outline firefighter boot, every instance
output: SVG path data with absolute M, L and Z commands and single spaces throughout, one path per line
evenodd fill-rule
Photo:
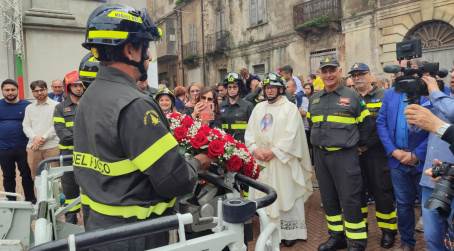
M 330 235 L 329 239 L 325 242 L 319 245 L 318 250 L 319 251 L 333 251 L 347 248 L 347 242 L 344 234 L 336 234 L 330 233 Z
M 382 248 L 388 249 L 392 247 L 394 245 L 396 232 L 392 231 L 382 230 L 382 235 L 380 244 Z

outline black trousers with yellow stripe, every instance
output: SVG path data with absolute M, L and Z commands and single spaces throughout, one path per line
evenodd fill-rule
M 375 203 L 377 224 L 383 231 L 396 232 L 397 230 L 397 224 L 396 213 L 394 203 L 393 189 L 389 169 L 387 165 L 387 158 L 383 149 L 377 148 L 372 148 L 360 155 L 360 164 L 362 173 L 364 188 L 362 204 L 362 210 L 364 218 L 367 220 L 367 200 L 366 191 L 374 197 Z
M 366 225 L 361 211 L 362 181 L 357 151 L 356 147 L 347 149 L 342 149 L 334 151 L 327 151 L 315 146 L 313 146 L 316 176 L 319 184 L 322 201 L 326 216 L 328 227 L 328 231 L 330 235 L 337 238 L 344 235 L 348 238 L 348 242 L 350 246 L 361 247 L 366 247 L 367 243 L 367 236 Z
M 75 180 L 74 173 L 72 172 L 65 172 L 61 178 L 61 182 L 63 193 L 65 196 L 65 204 L 69 204 L 80 195 L 80 191 L 79 186 L 76 182 Z M 72 150 L 67 150 L 61 149 L 60 151 L 61 155 L 72 155 Z M 80 210 L 80 204 L 79 204 L 69 210 L 69 212 L 76 212 Z M 72 161 L 67 161 L 63 164 L 68 165 L 72 165 Z

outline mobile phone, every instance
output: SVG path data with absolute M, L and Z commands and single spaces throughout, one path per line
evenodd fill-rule
M 200 119 L 203 121 L 210 121 L 214 120 L 214 104 L 212 103 L 208 103 L 202 111 L 201 109 L 200 115 Z

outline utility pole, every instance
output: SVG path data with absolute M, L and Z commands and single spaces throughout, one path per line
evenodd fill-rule
M 2 30 L 5 34 L 5 43 L 7 47 L 11 45 L 14 53 L 15 71 L 15 76 L 18 83 L 19 89 L 19 95 L 20 99 L 25 99 L 24 90 L 23 65 L 24 51 L 23 37 L 22 24 L 22 0 L 0 0 L 0 14 L 3 19 L 1 26 Z

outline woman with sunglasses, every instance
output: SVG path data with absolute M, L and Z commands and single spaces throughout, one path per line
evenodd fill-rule
M 212 87 L 206 87 L 201 90 L 199 102 L 195 104 L 193 111 L 191 114 L 192 118 L 201 120 L 203 124 L 207 124 L 211 127 L 221 127 L 219 116 L 220 118 L 219 107 L 217 100 L 217 93 Z

